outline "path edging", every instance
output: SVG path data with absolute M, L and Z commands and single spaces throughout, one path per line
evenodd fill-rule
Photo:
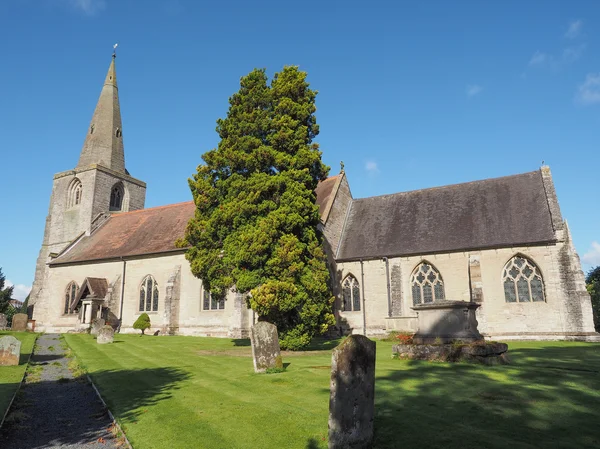
M 0 429 L 1 429 L 10 411 L 14 401 L 17 395 L 21 388 L 27 374 L 27 369 L 34 351 L 37 340 L 41 334 L 39 332 L 35 338 L 29 357 L 25 366 L 25 370 L 18 386 L 10 401 L 5 413 L 0 422 Z

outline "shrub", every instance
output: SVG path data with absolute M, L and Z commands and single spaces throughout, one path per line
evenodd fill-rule
M 150 318 L 147 313 L 142 313 L 133 324 L 133 328 L 141 330 L 142 334 L 140 335 L 144 335 L 145 330 L 150 328 L 151 326 Z

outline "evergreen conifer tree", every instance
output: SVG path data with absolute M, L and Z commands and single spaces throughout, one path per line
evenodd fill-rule
M 5 287 L 5 277 L 2 272 L 2 268 L 0 268 L 0 313 L 5 313 L 9 308 L 10 304 L 9 302 L 12 298 L 13 291 L 15 286 Z
M 282 348 L 297 349 L 307 346 L 313 336 L 325 332 L 334 321 L 328 271 L 321 236 L 317 229 L 319 214 L 314 191 L 319 181 L 327 176 L 329 168 L 322 163 L 318 145 L 312 141 L 319 131 L 314 113 L 316 92 L 310 89 L 304 72 L 295 67 L 285 67 L 268 85 L 265 71 L 256 69 L 241 79 L 241 89 L 231 97 L 227 118 L 217 120 L 217 131 L 221 139 L 217 148 L 203 154 L 204 160 L 189 183 L 197 208 L 195 215 L 188 225 L 185 239 L 180 244 L 190 246 L 186 254 L 193 272 L 214 295 L 223 297 L 230 287 L 247 294 L 247 304 L 264 320 L 277 325 Z

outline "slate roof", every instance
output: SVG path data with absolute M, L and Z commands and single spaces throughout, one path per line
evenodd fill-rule
M 187 223 L 194 216 L 195 206 L 193 201 L 185 202 L 130 212 L 114 214 L 96 231 L 92 235 L 84 237 L 69 250 L 50 263 L 55 265 L 138 256 L 163 253 L 181 250 L 175 246 L 175 241 L 184 236 Z M 316 190 L 317 202 L 321 215 L 325 211 L 336 181 L 339 175 L 321 181 Z
M 85 293 L 87 293 L 86 297 L 91 297 L 101 299 L 105 298 L 108 291 L 108 281 L 104 278 L 86 277 L 82 283 L 77 295 L 73 300 L 70 306 L 70 310 L 74 311 L 81 301 Z
M 555 235 L 545 190 L 540 171 L 510 176 L 427 189 L 353 200 L 351 206 L 336 259 L 343 260 L 436 253 L 471 249 L 509 246 L 554 241 Z

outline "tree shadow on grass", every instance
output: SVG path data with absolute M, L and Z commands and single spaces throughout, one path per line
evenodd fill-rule
M 86 380 L 86 376 L 68 381 L 64 379 L 25 384 L 13 406 L 0 436 L 0 446 L 4 449 L 33 449 L 73 445 L 95 444 L 94 447 L 115 447 L 109 429 L 111 421 L 105 408 L 97 397 L 91 385 Z M 118 384 L 122 394 L 118 397 L 107 401 L 109 409 L 122 421 L 135 422 L 144 409 L 170 397 L 173 390 L 178 388 L 178 384 L 190 377 L 186 372 L 172 368 L 147 369 L 114 371 L 110 370 L 93 373 L 92 378 L 100 391 L 110 391 L 110 387 Z
M 477 365 L 422 362 L 416 361 L 400 362 L 399 369 L 376 377 L 375 448 L 395 448 L 400 444 L 405 449 L 429 447 L 460 448 L 530 448 L 545 447 L 576 448 L 600 446 L 600 432 L 598 432 L 600 375 L 592 370 L 600 366 L 600 346 L 562 347 L 549 345 L 540 349 L 520 348 L 510 352 L 514 362 L 511 366 L 484 367 Z M 584 362 L 590 371 L 582 371 Z
M 238 346 L 247 347 L 251 346 L 251 344 L 250 339 L 246 338 L 247 339 L 231 339 L 231 343 L 232 342 L 234 346 Z

